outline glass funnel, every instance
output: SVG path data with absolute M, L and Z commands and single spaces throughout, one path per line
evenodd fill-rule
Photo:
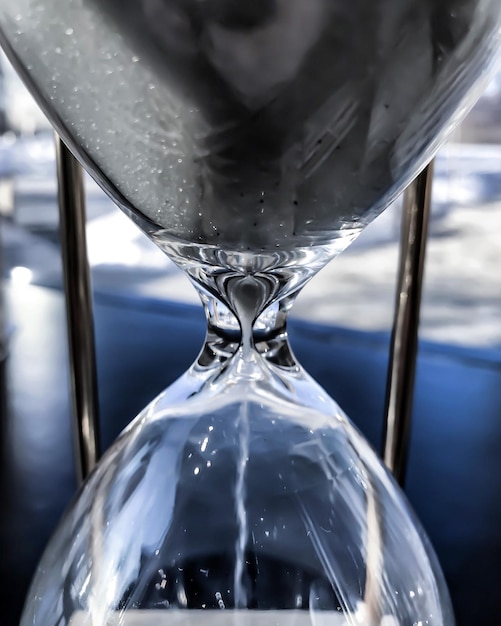
M 113 199 L 186 273 L 199 292 L 209 321 L 205 344 L 194 366 L 141 413 L 110 449 L 77 495 L 43 557 L 27 601 L 21 626 L 137 626 L 206 623 L 335 626 L 451 626 L 454 617 L 434 554 L 402 495 L 374 453 L 338 407 L 298 365 L 287 342 L 286 315 L 302 286 L 330 259 L 343 250 L 425 165 L 447 130 L 466 112 L 497 58 L 501 13 L 498 0 L 308 0 L 40 0 L 0 0 L 0 37 L 2 45 L 65 141 Z

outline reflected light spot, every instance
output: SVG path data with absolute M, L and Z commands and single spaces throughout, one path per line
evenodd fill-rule
M 80 594 L 82 596 L 84 596 L 88 586 L 91 578 L 91 574 L 89 573 L 85 579 L 83 583 L 82 588 Z
M 25 286 L 31 283 L 33 275 L 32 271 L 28 268 L 20 266 L 16 266 L 10 270 L 10 276 L 12 281 L 15 286 Z
M 177 595 L 178 603 L 181 608 L 185 608 L 187 605 L 187 598 L 184 586 L 182 582 L 178 581 Z
M 218 603 L 218 605 L 220 609 L 224 609 L 226 608 L 224 602 L 222 598 L 222 594 L 218 591 L 217 593 L 216 591 L 215 597 Z

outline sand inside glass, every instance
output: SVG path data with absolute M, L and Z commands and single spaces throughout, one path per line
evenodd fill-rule
M 134 611 L 123 614 L 118 613 L 115 621 L 108 622 L 110 626 L 197 626 L 201 624 L 205 626 L 265 626 L 317 626 L 363 626 L 363 605 L 355 617 L 347 618 L 340 613 L 329 611 L 320 612 L 311 617 L 308 611 L 291 610 L 283 611 L 237 611 L 233 610 L 215 611 L 192 610 L 184 611 L 171 610 L 162 612 L 154 611 Z M 89 617 L 82 613 L 76 613 L 70 622 L 70 626 L 90 626 Z M 399 626 L 398 622 L 394 617 L 384 616 L 378 626 Z

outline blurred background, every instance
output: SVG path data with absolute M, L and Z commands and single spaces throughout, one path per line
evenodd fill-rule
M 500 571 L 501 531 L 501 75 L 495 78 L 474 110 L 437 156 L 420 329 L 420 350 L 407 493 L 436 548 L 446 574 L 460 626 L 501 626 Z M 3 295 L 1 308 L 2 386 L 0 424 L 0 625 L 17 625 L 24 595 L 43 547 L 76 487 L 73 463 L 64 303 L 62 283 L 53 135 L 49 125 L 2 56 L 0 60 L 0 242 Z M 95 302 L 102 440 L 104 448 L 151 398 L 182 372 L 195 358 L 204 336 L 204 318 L 194 289 L 177 268 L 124 216 L 90 179 L 86 178 L 88 243 Z M 339 402 L 376 448 L 380 445 L 389 337 L 394 307 L 401 205 L 397 201 L 344 253 L 309 283 L 293 308 L 290 333 L 299 360 Z

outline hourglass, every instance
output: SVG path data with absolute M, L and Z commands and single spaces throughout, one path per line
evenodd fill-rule
M 447 593 L 434 553 L 401 492 L 376 455 L 332 399 L 303 370 L 287 344 L 286 316 L 303 284 L 346 247 L 429 161 L 444 135 L 467 110 L 498 56 L 501 9 L 498 0 L 253 0 L 16 0 L 0 0 L 1 43 L 66 143 L 111 197 L 184 271 L 199 292 L 209 322 L 205 343 L 193 367 L 143 410 L 108 451 L 83 486 L 48 547 L 34 579 L 21 626 L 149 626 L 201 624 L 351 626 L 438 626 L 454 624 Z

